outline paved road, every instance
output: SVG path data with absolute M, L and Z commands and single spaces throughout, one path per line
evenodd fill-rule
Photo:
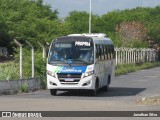
M 122 75 L 117 77 L 113 80 L 111 84 L 109 92 L 105 92 L 99 91 L 97 96 L 95 97 L 87 96 L 89 95 L 85 92 L 62 92 L 62 91 L 58 93 L 58 96 L 51 96 L 48 90 L 16 95 L 0 96 L 0 111 L 6 111 L 15 110 L 22 111 L 20 110 L 27 111 L 80 111 L 84 111 L 82 110 L 91 111 L 122 111 L 137 110 L 154 111 L 159 111 L 160 109 L 160 105 L 145 105 L 139 104 L 135 101 L 144 97 L 148 97 L 158 95 L 160 95 L 160 67 L 156 67 L 151 69 L 143 70 L 136 72 L 130 73 L 126 75 Z

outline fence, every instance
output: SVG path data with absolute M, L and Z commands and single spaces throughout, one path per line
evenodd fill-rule
M 158 51 L 156 49 L 152 49 L 146 48 L 148 49 L 142 48 L 115 48 L 116 65 L 121 64 L 135 63 L 146 62 L 157 61 L 157 55 Z M 0 47 L 0 56 L 6 56 L 8 55 L 8 51 L 6 47 Z M 43 52 L 44 54 L 44 51 Z M 44 58 L 44 55 L 43 56 Z
M 158 61 L 158 60 L 160 56 L 158 55 L 158 51 L 154 49 L 152 49 L 146 48 L 148 49 L 142 48 L 115 48 L 116 65 L 123 64 L 137 63 L 150 62 Z M 23 78 L 22 73 L 23 75 L 22 71 L 22 61 L 21 64 L 18 66 L 14 65 L 13 66 L 11 62 L 10 65 L 6 65 L 2 64 L 1 66 L 0 64 L 0 80 L 10 78 L 7 76 L 11 76 L 11 73 L 13 77 L 16 75 L 11 72 L 5 72 L 8 71 L 10 69 L 12 71 L 11 69 L 14 69 L 14 71 L 19 71 L 16 73 L 18 73 L 17 75 L 19 74 L 21 80 Z M 34 66 L 34 56 L 33 52 L 35 51 L 32 51 L 32 69 L 31 67 L 32 71 L 32 78 L 34 78 L 34 71 L 35 73 Z M 3 47 L 4 48 L 0 47 L 0 55 L 8 54 L 7 53 L 7 49 Z M 20 57 L 21 59 L 19 60 L 22 60 L 22 53 Z M 32 46 L 31 49 L 34 49 Z M 5 67 L 5 66 L 6 66 L 6 70 Z M 19 67 L 20 65 L 21 67 Z
M 135 48 L 115 48 L 115 49 L 116 65 L 121 64 L 137 63 L 148 62 L 150 62 L 157 61 L 158 51 L 154 49 L 152 49 L 146 48 L 148 49 L 142 48 L 137 48 L 139 49 Z
M 8 55 L 8 51 L 6 47 L 0 47 L 0 56 L 7 56 Z

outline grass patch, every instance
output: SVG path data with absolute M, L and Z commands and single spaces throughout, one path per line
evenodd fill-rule
M 147 63 L 135 64 L 125 64 L 116 66 L 116 71 L 115 72 L 116 76 L 129 73 L 132 72 L 134 72 L 140 70 L 147 69 L 155 67 L 160 66 L 160 62 L 145 62 Z
M 21 92 L 25 92 L 25 93 L 29 92 L 29 86 L 27 84 L 23 84 L 21 87 Z
M 7 62 L 5 63 L 0 63 L 0 80 L 12 80 L 20 78 L 19 77 L 19 64 L 18 64 L 14 62 Z

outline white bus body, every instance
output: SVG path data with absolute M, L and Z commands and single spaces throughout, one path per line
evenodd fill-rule
M 59 90 L 89 90 L 92 95 L 96 95 L 96 91 L 100 88 L 104 88 L 106 91 L 108 88 L 110 83 L 114 76 L 115 71 L 114 70 L 115 66 L 114 47 L 113 42 L 108 38 L 107 38 L 105 34 L 72 34 L 72 35 L 61 37 L 58 38 L 53 41 L 50 47 L 47 64 L 47 88 L 50 89 L 51 95 L 56 95 L 58 89 Z

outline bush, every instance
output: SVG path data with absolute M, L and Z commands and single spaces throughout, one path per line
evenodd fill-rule
M 29 92 L 29 86 L 27 84 L 23 84 L 21 87 L 21 92 Z
M 36 52 L 35 50 L 34 57 L 34 61 L 35 77 L 40 77 L 42 81 L 41 82 L 42 89 L 43 87 L 45 90 L 46 86 L 46 59 L 43 59 L 42 56 L 42 52 L 37 50 Z M 31 51 L 26 48 L 23 48 L 23 64 L 22 62 L 23 66 L 23 79 L 30 78 L 32 77 L 32 64 Z M 19 51 L 17 48 L 16 52 L 17 50 L 17 53 L 15 57 L 15 61 L 19 64 Z

